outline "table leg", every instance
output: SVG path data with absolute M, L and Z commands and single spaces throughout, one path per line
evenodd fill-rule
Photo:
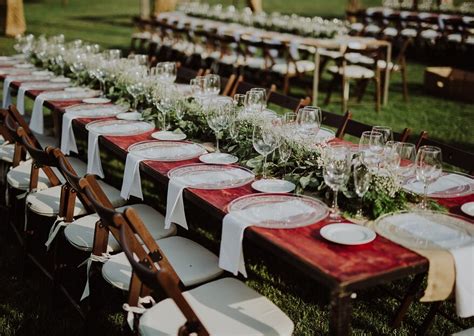
M 338 336 L 345 335 L 350 335 L 351 331 L 350 325 L 351 321 L 351 301 L 350 293 L 342 292 L 338 289 L 331 292 L 330 303 L 330 317 L 329 334 Z
M 390 78 L 390 71 L 389 64 L 391 61 L 392 46 L 390 42 L 387 46 L 386 62 L 385 77 L 384 81 L 383 98 L 383 106 L 386 106 L 388 102 L 388 97 Z
M 319 81 L 320 61 L 320 57 L 319 53 L 318 48 L 316 48 L 315 57 L 315 68 L 313 76 L 313 94 L 312 105 L 317 106 L 319 90 Z

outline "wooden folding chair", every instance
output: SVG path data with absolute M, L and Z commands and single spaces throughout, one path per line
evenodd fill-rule
M 132 209 L 126 209 L 123 215 L 113 215 L 114 225 L 120 230 L 120 242 L 127 257 L 132 266 L 137 284 L 137 289 L 141 287 L 141 296 L 148 294 L 148 288 L 159 293 L 164 292 L 169 298 L 158 303 L 145 312 L 140 319 L 139 330 L 146 330 L 164 334 L 178 333 L 178 335 L 187 335 L 191 333 L 199 335 L 220 334 L 229 329 L 225 320 L 232 325 L 232 331 L 237 334 L 282 335 L 291 335 L 294 327 L 290 319 L 270 301 L 234 278 L 224 278 L 200 286 L 185 292 L 181 291 L 179 279 L 166 257 L 166 252 L 160 250 L 156 244 L 146 236 L 146 231 L 142 229 L 142 224 L 140 219 Z M 137 236 L 145 243 L 146 251 L 140 245 Z
M 304 99 L 299 99 L 282 94 L 279 93 L 275 91 L 271 91 L 268 98 L 267 103 L 276 105 L 292 111 L 296 112 L 301 108 L 305 106 L 310 105 L 309 104 L 311 100 L 308 96 Z
M 322 110 L 322 124 L 326 126 L 332 127 L 336 129 L 336 135 L 335 133 L 336 138 L 343 139 L 347 125 L 352 116 L 352 112 L 348 111 L 343 115 L 336 114 Z
M 373 126 L 351 119 L 350 119 L 347 124 L 345 131 L 345 133 L 356 137 L 360 138 L 363 132 L 372 130 Z M 393 137 L 395 141 L 406 142 L 406 141 L 411 133 L 411 131 L 409 128 L 405 128 L 402 132 L 403 133 L 393 132 Z
M 239 76 L 236 82 L 236 84 L 233 90 L 232 91 L 231 96 L 233 96 L 236 94 L 245 94 L 245 93 L 253 88 L 259 87 L 258 85 L 250 83 L 244 81 L 244 77 L 242 75 L 240 76 Z M 269 99 L 270 93 L 276 91 L 276 87 L 277 86 L 273 85 L 269 88 L 267 88 L 267 100 Z
M 428 138 L 428 132 L 422 131 L 420 135 L 416 145 L 417 149 L 424 145 L 435 146 L 440 148 L 442 152 L 443 162 L 448 164 L 462 169 L 466 171 L 472 176 L 474 173 L 474 154 L 446 144 L 439 141 Z

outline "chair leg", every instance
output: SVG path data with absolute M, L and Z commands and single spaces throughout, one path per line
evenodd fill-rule
M 381 93 L 380 80 L 379 78 L 375 78 L 375 93 L 376 111 L 377 113 L 380 112 L 381 98 Z
M 348 79 L 344 78 L 343 77 L 342 84 L 342 110 L 343 114 L 346 110 L 347 112 L 347 108 L 349 97 L 350 83 Z
M 285 95 L 288 95 L 289 89 L 289 79 L 290 79 L 289 75 L 286 75 L 284 78 L 284 80 L 283 91 Z
M 332 80 L 329 85 L 327 94 L 325 99 L 324 104 L 327 105 L 329 104 L 331 99 L 332 93 L 333 90 L 336 85 L 338 79 L 336 75 L 334 75 Z
M 406 64 L 403 64 L 401 70 L 402 81 L 403 89 L 403 97 L 405 102 L 408 102 L 408 90 L 407 73 Z
M 369 81 L 365 79 L 364 79 L 360 81 L 359 91 L 357 97 L 357 103 L 359 103 L 361 102 L 364 95 L 366 91 L 367 86 Z
M 443 301 L 438 301 L 432 303 L 429 311 L 422 324 L 418 330 L 416 335 L 420 335 L 423 336 L 427 334 L 433 323 L 437 312 Z
M 398 328 L 406 313 L 411 304 L 415 299 L 416 295 L 418 292 L 425 275 L 425 273 L 417 274 L 411 283 L 405 295 L 402 300 L 402 301 L 392 322 L 391 325 L 394 329 Z

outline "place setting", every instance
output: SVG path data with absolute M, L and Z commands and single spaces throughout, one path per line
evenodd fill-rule
M 151 131 L 155 128 L 154 125 L 143 121 L 138 121 L 116 120 L 112 120 L 94 121 L 87 124 L 86 128 L 88 132 L 88 149 L 87 172 L 90 174 L 95 174 L 101 177 L 104 177 L 100 156 L 99 145 L 98 141 L 100 136 L 130 136 L 142 134 Z
M 200 145 L 192 142 L 176 141 L 161 141 L 151 140 L 137 143 L 130 146 L 128 150 L 124 173 L 124 179 L 122 184 L 121 193 L 122 198 L 127 199 L 131 196 L 134 196 L 143 199 L 139 167 L 140 161 L 150 161 L 169 162 L 184 161 L 198 157 L 207 151 Z

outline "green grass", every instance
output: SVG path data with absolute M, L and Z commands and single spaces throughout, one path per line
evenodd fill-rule
M 71 308 L 63 305 L 55 309 L 51 301 L 50 284 L 36 273 L 23 279 L 21 269 L 21 250 L 10 236 L 2 231 L 0 237 L 0 335 L 84 335 L 83 324 Z M 454 102 L 426 95 L 422 88 L 424 65 L 411 62 L 409 66 L 410 103 L 403 103 L 399 76 L 392 79 L 389 105 L 378 114 L 374 111 L 370 88 L 362 104 L 349 103 L 355 119 L 374 124 L 390 125 L 396 130 L 411 126 L 415 133 L 425 129 L 435 138 L 473 150 L 474 140 L 471 128 L 473 105 Z M 36 34 L 51 34 L 64 33 L 68 39 L 80 38 L 87 41 L 98 43 L 108 48 L 113 47 L 128 48 L 131 30 L 130 17 L 138 12 L 138 1 L 132 0 L 97 1 L 87 0 L 71 0 L 68 6 L 62 7 L 59 0 L 31 1 L 25 4 L 28 28 L 28 32 Z M 287 313 L 296 325 L 295 335 L 320 335 L 328 333 L 328 307 L 325 297 L 326 291 L 319 285 L 282 262 L 265 254 L 258 247 L 250 246 L 248 251 L 250 276 L 246 283 L 268 297 Z M 419 303 L 412 306 L 400 329 L 392 331 L 388 324 L 397 307 L 397 302 L 384 291 L 390 289 L 401 295 L 408 282 L 402 281 L 391 285 L 382 286 L 358 293 L 358 297 L 353 303 L 353 326 L 355 335 L 409 335 L 414 333 L 427 312 L 427 305 Z M 328 17 L 344 15 L 345 1 L 300 0 L 291 2 L 280 0 L 263 0 L 265 9 Z M 119 303 L 124 299 L 117 293 L 113 293 L 115 299 L 100 312 L 98 328 L 87 334 L 116 335 L 120 332 L 123 320 Z M 216 240 L 220 234 L 207 229 L 194 231 L 192 237 L 215 251 L 217 247 Z M 432 330 L 432 335 L 443 335 L 459 330 L 458 326 L 438 315 Z M 0 37 L 0 54 L 8 54 L 12 52 L 13 39 Z M 106 160 L 117 173 L 116 182 L 120 182 L 123 169 L 117 161 Z M 340 111 L 340 103 L 334 94 L 334 103 L 324 108 L 333 111 Z M 455 308 L 450 302 L 443 308 L 452 316 Z M 474 325 L 474 319 L 462 323 Z M 154 184 L 144 183 L 152 188 Z

